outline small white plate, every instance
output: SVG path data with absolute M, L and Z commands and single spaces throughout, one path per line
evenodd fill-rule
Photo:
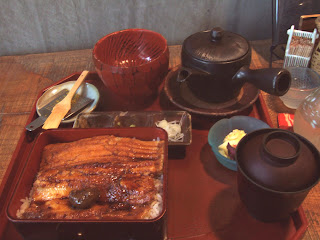
M 80 112 L 84 113 L 88 113 L 94 110 L 99 100 L 100 95 L 99 92 L 95 86 L 89 83 L 85 83 L 80 86 L 76 93 L 82 96 L 92 99 L 94 99 L 94 101 L 83 110 Z M 36 104 L 36 109 L 39 116 L 41 116 L 40 112 L 39 114 L 39 109 L 40 109 L 46 105 L 53 96 L 59 92 L 64 89 L 71 90 L 72 86 L 74 85 L 75 81 L 69 81 L 52 87 L 45 91 L 41 97 L 38 100 Z M 75 116 L 62 121 L 63 123 L 67 123 L 74 122 L 77 116 L 78 115 Z

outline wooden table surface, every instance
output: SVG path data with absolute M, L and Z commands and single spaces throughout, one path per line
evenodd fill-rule
M 0 57 L 0 110 L 0 181 L 2 181 L 4 175 L 25 125 L 37 96 L 41 90 L 59 80 L 76 72 L 80 72 L 85 69 L 94 71 L 94 67 L 92 59 L 92 49 L 63 52 L 27 55 L 19 56 L 6 56 Z M 308 240 L 320 239 L 320 184 L 313 188 L 304 202 L 303 206 L 309 225 L 306 233 L 303 239 Z M 251 68 L 267 68 L 269 59 L 267 55 L 269 47 L 265 41 L 256 41 L 251 43 L 253 50 Z M 273 96 L 263 93 L 273 125 L 277 127 L 277 113 L 282 112 L 294 113 L 294 111 L 286 108 L 278 97 Z M 181 46 L 170 46 L 170 68 L 180 64 L 180 56 Z M 281 66 L 281 60 L 274 62 L 273 67 Z

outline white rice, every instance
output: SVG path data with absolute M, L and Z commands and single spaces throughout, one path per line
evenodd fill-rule
M 151 203 L 149 212 L 146 218 L 147 219 L 151 219 L 155 218 L 159 216 L 162 210 L 163 201 L 162 198 L 161 194 L 157 193 L 159 194 L 156 194 L 154 201 Z
M 162 196 L 163 192 L 162 190 L 163 182 L 162 177 L 161 175 L 161 179 L 155 179 L 155 187 L 157 188 L 158 192 L 155 196 L 153 201 L 152 201 L 150 205 L 150 209 L 147 215 L 146 217 L 145 215 L 145 219 L 151 219 L 155 218 L 159 216 L 163 208 L 163 200 Z
M 17 211 L 16 215 L 18 218 L 22 218 L 22 216 L 26 209 L 30 206 L 31 202 L 31 198 L 29 197 L 27 197 L 24 199 L 19 200 L 23 203 L 22 204 L 18 210 Z

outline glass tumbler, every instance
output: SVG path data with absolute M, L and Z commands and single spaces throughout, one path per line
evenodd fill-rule
M 320 88 L 319 88 L 308 96 L 305 99 L 299 106 L 296 110 L 294 118 L 294 132 L 300 134 L 314 144 L 316 148 L 320 151 Z

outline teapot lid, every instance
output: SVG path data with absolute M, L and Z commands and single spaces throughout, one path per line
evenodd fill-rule
M 286 130 L 276 129 L 261 129 L 250 133 L 243 137 L 239 143 L 236 150 L 236 159 L 238 163 L 238 169 L 251 181 L 259 185 L 274 191 L 289 192 L 293 192 L 305 190 L 311 187 L 319 181 L 320 175 L 320 155 L 317 149 L 306 139 L 298 134 L 292 133 Z
M 250 49 L 249 42 L 243 37 L 235 33 L 229 32 L 218 27 L 211 30 L 196 33 L 190 36 L 184 40 L 183 46 L 183 50 L 195 58 L 203 61 L 214 62 L 227 62 L 234 61 L 241 58 L 248 53 Z

